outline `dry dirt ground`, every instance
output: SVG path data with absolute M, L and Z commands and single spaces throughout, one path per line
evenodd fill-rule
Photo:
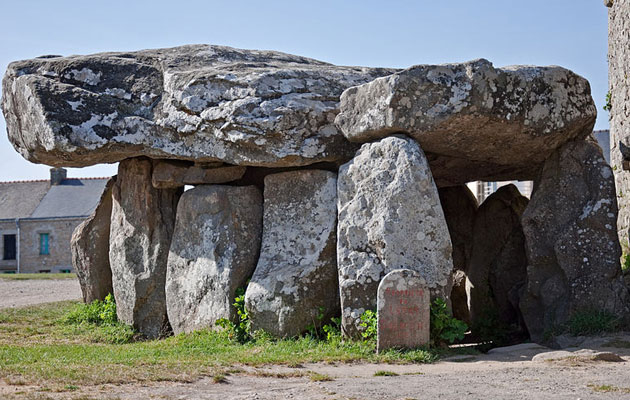
M 81 290 L 77 279 L 41 280 L 12 280 L 0 278 L 0 308 L 12 308 L 66 300 L 77 300 L 81 298 Z
M 532 399 L 630 399 L 630 334 L 620 334 L 610 338 L 601 338 L 585 342 L 581 347 L 608 351 L 621 355 L 622 361 L 615 362 L 598 361 L 562 354 L 555 360 L 531 361 L 534 356 L 552 350 L 533 344 L 521 345 L 492 350 L 490 353 L 476 356 L 460 356 L 429 365 L 347 364 L 307 364 L 294 368 L 283 366 L 270 366 L 263 368 L 235 366 L 239 371 L 226 376 L 223 382 L 217 383 L 211 378 L 204 378 L 192 383 L 161 382 L 140 384 L 84 386 L 61 392 L 42 391 L 39 387 L 24 385 L 12 385 L 0 381 L 0 399 L 260 399 Z M 15 306 L 77 298 L 80 294 L 76 281 L 0 281 L 0 307 Z M 397 376 L 375 376 L 376 371 L 389 371 Z

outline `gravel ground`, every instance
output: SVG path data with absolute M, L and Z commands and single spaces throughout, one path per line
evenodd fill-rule
M 0 279 L 0 308 L 12 308 L 66 300 L 79 300 L 82 296 L 78 279 L 43 280 L 8 280 Z
M 280 365 L 263 368 L 239 366 L 242 372 L 226 376 L 224 383 L 215 383 L 212 378 L 204 378 L 191 383 L 164 382 L 90 386 L 54 391 L 36 386 L 0 382 L 0 398 L 7 399 L 199 399 L 241 400 L 292 399 L 316 400 L 325 399 L 510 399 L 518 400 L 541 399 L 563 400 L 590 399 L 630 399 L 630 333 L 625 333 L 610 338 L 598 338 L 585 347 L 614 352 L 623 358 L 624 362 L 614 362 L 579 360 L 573 357 L 550 361 L 531 361 L 534 356 L 552 350 L 533 344 L 493 350 L 488 354 L 473 356 L 460 356 L 430 365 L 346 364 L 308 364 L 295 369 Z M 0 307 L 16 307 L 63 300 L 78 299 L 82 296 L 76 279 L 11 281 L 0 279 Z M 313 381 L 310 377 L 313 372 L 330 377 L 329 381 Z M 378 371 L 392 371 L 398 376 L 373 376 Z M 601 346 L 608 340 L 621 343 L 620 347 Z

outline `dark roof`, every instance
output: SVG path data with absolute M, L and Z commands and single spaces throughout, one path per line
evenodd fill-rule
M 0 183 L 0 219 L 31 218 L 83 217 L 88 216 L 94 211 L 100 199 L 102 193 L 109 178 L 94 178 L 82 179 L 71 178 L 63 180 L 59 185 L 50 185 L 50 181 L 46 180 L 38 181 L 28 181 Z
M 35 218 L 67 217 L 74 216 L 89 216 L 97 206 L 108 179 L 65 179 L 58 185 L 49 186 L 50 188 L 30 217 Z
M 6 219 L 25 218 L 30 216 L 37 207 L 49 188 L 49 181 L 44 180 L 40 181 L 28 181 L 0 183 L 0 219 Z

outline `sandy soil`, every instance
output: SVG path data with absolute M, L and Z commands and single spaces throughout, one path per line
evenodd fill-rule
M 0 279 L 0 308 L 9 308 L 26 306 L 58 301 L 69 300 L 77 300 L 81 299 L 81 291 L 79 283 L 77 279 L 41 280 L 10 280 Z
M 85 386 L 70 392 L 41 391 L 41 388 L 19 385 L 10 385 L 0 382 L 0 398 L 15 399 L 151 399 L 306 399 L 491 399 L 630 399 L 630 348 L 603 348 L 622 356 L 623 362 L 613 362 L 582 360 L 573 357 L 550 361 L 532 361 L 532 356 L 552 351 L 547 348 L 531 344 L 499 349 L 488 354 L 476 356 L 461 356 L 430 365 L 346 364 L 307 364 L 294 369 L 284 366 L 271 366 L 264 368 L 239 367 L 242 371 L 227 376 L 224 383 L 215 383 L 212 378 L 204 378 L 192 383 L 163 382 L 143 384 Z M 309 377 L 312 372 L 328 375 L 332 380 L 313 382 Z M 380 370 L 395 372 L 399 376 L 373 376 Z M 616 340 L 630 340 L 629 334 Z

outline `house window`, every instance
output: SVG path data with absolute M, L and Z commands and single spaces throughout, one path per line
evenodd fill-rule
M 16 234 L 11 234 L 9 235 L 3 235 L 3 260 L 16 260 Z
M 40 236 L 40 255 L 49 255 L 49 234 L 47 233 L 41 233 Z

